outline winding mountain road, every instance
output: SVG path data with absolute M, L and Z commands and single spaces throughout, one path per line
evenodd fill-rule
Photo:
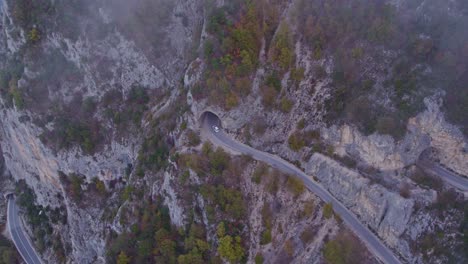
M 426 172 L 437 176 L 450 185 L 466 193 L 468 192 L 468 178 L 460 176 L 453 172 L 437 164 L 426 159 L 421 159 L 417 162 L 417 166 Z
M 26 236 L 22 227 L 21 221 L 19 217 L 19 209 L 15 201 L 14 197 L 9 197 L 8 202 L 8 209 L 7 224 L 9 232 L 10 233 L 15 246 L 25 262 L 28 264 L 40 264 L 42 263 L 37 253 L 29 240 Z
M 256 160 L 262 161 L 288 174 L 293 175 L 300 179 L 309 190 L 314 193 L 327 203 L 331 203 L 335 212 L 340 215 L 343 220 L 367 246 L 369 250 L 383 262 L 388 264 L 401 263 L 400 261 L 389 248 L 385 246 L 381 240 L 358 220 L 356 216 L 351 212 L 318 183 L 294 165 L 276 156 L 255 149 L 235 141 L 225 134 L 221 129 L 216 132 L 214 126 L 221 127 L 219 118 L 215 115 L 211 113 L 207 113 L 202 121 L 203 130 L 207 132 L 208 139 L 216 145 L 235 152 L 252 156 Z

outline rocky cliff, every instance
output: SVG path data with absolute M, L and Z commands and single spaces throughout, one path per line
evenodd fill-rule
M 422 262 L 427 256 L 420 243 L 439 228 L 457 235 L 450 220 L 444 228 L 439 223 L 432 225 L 429 219 L 438 218 L 433 211 L 445 193 L 433 185 L 427 190 L 427 186 L 414 179 L 412 166 L 417 162 L 423 152 L 428 149 L 436 149 L 436 158 L 441 164 L 462 175 L 467 175 L 466 136 L 462 133 L 463 128 L 449 123 L 442 108 L 447 108 L 445 93 L 438 88 L 420 87 L 419 94 L 405 95 L 399 91 L 395 92 L 412 102 L 413 106 L 419 105 L 418 110 L 398 109 L 404 103 L 397 100 L 388 86 L 400 66 L 390 69 L 401 51 L 380 46 L 375 57 L 371 58 L 372 48 L 361 42 L 356 45 L 366 50 L 363 54 L 356 54 L 360 59 L 352 67 L 362 67 L 361 80 L 367 78 L 373 81 L 359 83 L 353 92 L 360 95 L 353 104 L 344 107 L 344 118 L 329 125 L 330 107 L 337 107 L 353 100 L 353 94 L 346 94 L 336 76 L 337 71 L 343 70 L 338 53 L 317 56 L 317 47 L 310 47 L 302 34 L 297 9 L 301 1 L 293 1 L 283 6 L 277 28 L 273 30 L 273 39 L 280 34 L 282 23 L 288 23 L 294 37 L 288 47 L 295 52 L 289 70 L 284 72 L 272 56 L 275 51 L 274 40 L 268 44 L 266 39 L 261 39 L 258 55 L 258 65 L 251 75 L 251 91 L 244 96 L 235 107 L 211 103 L 211 94 L 203 97 L 197 89 L 201 82 L 209 89 L 210 84 L 200 77 L 212 71 L 209 60 L 201 61 L 191 65 L 184 79 L 186 86 L 191 87 L 194 94 L 189 94 L 189 103 L 195 116 L 199 116 L 205 111 L 211 111 L 221 118 L 223 127 L 235 138 L 252 146 L 277 155 L 301 165 L 309 173 L 317 179 L 387 243 L 409 262 Z M 267 103 L 271 95 L 266 93 L 267 86 L 280 87 L 280 92 L 273 96 L 274 104 Z M 411 9 L 406 9 L 399 2 L 396 12 L 406 16 Z M 333 100 L 332 106 L 328 105 L 337 88 L 341 88 L 339 100 Z M 462 216 L 464 210 L 453 201 L 455 215 Z M 427 77 L 432 74 L 429 68 L 420 73 Z M 302 69 L 299 80 L 294 76 L 296 69 Z M 407 116 L 407 120 L 399 121 L 394 115 Z M 271 79 L 272 74 L 279 74 L 275 85 Z M 427 6 L 424 2 L 416 13 L 422 12 Z M 457 190 L 450 190 L 451 195 L 458 196 Z M 395 89 L 399 89 L 400 80 L 396 80 Z M 318 22 L 311 22 L 314 26 L 323 25 Z M 448 246 L 460 248 L 460 244 Z M 356 116 L 364 117 L 359 122 Z M 294 102 L 288 107 L 288 100 Z
M 408 121 L 406 137 L 396 142 L 392 137 L 379 135 L 364 136 L 354 128 L 346 125 L 341 127 L 334 127 L 322 130 L 323 139 L 334 146 L 336 153 L 342 156 L 346 155 L 350 155 L 357 158 L 374 167 L 383 170 L 397 170 L 409 165 L 414 164 L 425 149 L 434 148 L 437 152 L 437 157 L 440 161 L 440 163 L 462 175 L 467 175 L 467 156 L 466 152 L 467 144 L 463 135 L 458 128 L 448 124 L 440 110 L 439 104 L 429 97 L 426 101 L 426 110 Z
M 1 145 L 6 167 L 15 182 L 23 180 L 34 195 L 34 210 L 45 210 L 47 218 L 37 226 L 50 228 L 42 255 L 51 262 L 114 263 L 117 257 L 129 257 L 135 262 L 177 258 L 177 262 L 222 258 L 226 261 L 257 261 L 257 256 L 273 262 L 326 261 L 335 244 L 345 245 L 356 240 L 336 217 L 324 216 L 325 206 L 311 193 L 296 193 L 287 178 L 270 171 L 256 184 L 255 172 L 260 165 L 208 149 L 199 140 L 200 119 L 203 112 L 210 111 L 221 117 L 223 128 L 239 141 L 294 162 L 322 184 L 408 262 L 423 263 L 429 256 L 440 262 L 449 260 L 450 251 L 460 260 L 460 240 L 449 241 L 448 237 L 460 237 L 456 224 L 463 216 L 463 200 L 446 187 L 416 179 L 412 167 L 424 150 L 433 147 L 441 164 L 462 175 L 468 175 L 468 163 L 463 88 L 466 51 L 460 50 L 465 40 L 443 38 L 444 34 L 463 36 L 463 27 L 454 27 L 459 34 L 447 31 L 443 25 L 463 25 L 465 5 L 457 0 L 437 9 L 426 1 L 418 3 L 394 1 L 378 4 L 357 1 L 329 3 L 317 0 L 257 1 L 134 1 L 112 0 L 54 1 L 8 0 L 3 2 L 2 25 L 0 35 Z M 440 230 L 446 231 L 447 248 L 440 249 L 426 241 L 440 234 Z M 426 21 L 442 26 L 434 33 L 419 23 Z M 373 261 L 365 250 L 360 250 L 363 261 Z M 158 247 L 162 243 L 174 251 L 168 252 Z M 38 233 L 31 221 L 31 235 Z M 127 246 L 126 240 L 142 247 Z M 347 251 L 345 258 L 352 259 L 354 255 Z M 444 202 L 454 206 L 441 209 Z M 238 209 L 247 211 L 239 218 Z M 226 247 L 238 255 L 227 254 Z M 229 230 L 218 231 L 225 224 Z M 176 239 L 175 246 L 167 238 Z
M 108 123 L 109 133 L 105 145 L 93 154 L 85 153 L 81 147 L 76 145 L 66 149 L 57 149 L 45 144 L 44 133 L 56 126 L 57 120 L 37 121 L 48 115 L 56 115 L 51 109 L 44 111 L 43 107 L 53 101 L 55 105 L 69 104 L 77 94 L 100 101 L 108 91 L 116 89 L 126 95 L 132 86 L 138 85 L 154 90 L 167 90 L 176 86 L 188 59 L 189 50 L 195 45 L 201 19 L 199 4 L 194 1 L 176 3 L 160 1 L 167 8 L 164 21 L 153 20 L 158 24 L 148 25 L 148 34 L 152 33 L 150 27 L 154 27 L 166 42 L 161 47 L 171 47 L 163 56 L 156 56 L 155 51 L 149 50 L 124 27 L 135 20 L 135 15 L 146 8 L 156 8 L 144 1 L 131 6 L 132 10 L 124 10 L 130 6 L 124 1 L 116 1 L 112 4 L 102 1 L 98 3 L 78 3 L 74 6 L 59 0 L 50 6 L 56 12 L 84 7 L 83 18 L 78 18 L 78 12 L 69 18 L 79 21 L 72 37 L 66 29 L 42 27 L 55 22 L 53 17 L 36 17 L 35 28 L 40 28 L 40 44 L 31 44 L 28 35 L 30 29 L 23 27 L 17 12 L 24 12 L 28 1 L 5 1 L 3 5 L 2 22 L 2 58 L 21 57 L 25 73 L 16 80 L 18 88 L 32 93 L 30 98 L 25 98 L 27 107 L 23 108 L 18 105 L 6 108 L 6 98 L 2 99 L 3 108 L 1 112 L 3 154 L 5 158 L 5 166 L 16 181 L 25 180 L 28 186 L 34 190 L 37 203 L 45 207 L 66 208 L 67 226 L 55 226 L 64 233 L 63 240 L 70 245 L 69 261 L 82 263 L 103 262 L 106 248 L 105 223 L 102 219 L 102 206 L 96 206 L 85 211 L 71 199 L 60 178 L 60 173 L 82 175 L 87 183 L 96 178 L 105 183 L 106 188 L 111 188 L 110 183 L 124 177 L 129 167 L 136 163 L 142 135 L 122 136 L 113 131 Z M 92 31 L 101 30 L 104 35 L 97 36 L 86 30 L 86 19 L 94 23 Z M 72 68 L 76 77 L 68 77 L 66 67 Z M 104 123 L 102 113 L 95 113 L 94 118 Z M 48 75 L 50 83 L 43 83 L 40 79 Z M 48 4 L 36 3 L 38 10 Z M 128 12 L 128 17 L 121 17 L 122 12 Z M 48 56 L 53 62 L 42 61 Z M 39 54 L 35 59 L 31 53 Z
M 400 240 L 402 235 L 409 227 L 409 222 L 413 212 L 414 200 L 402 198 L 398 193 L 394 193 L 377 184 L 371 184 L 370 180 L 360 175 L 356 172 L 344 167 L 337 162 L 327 157 L 320 154 L 314 154 L 307 163 L 305 172 L 313 176 L 339 200 L 346 206 L 352 210 L 357 216 L 373 230 L 390 246 L 397 249 L 406 258 L 411 258 L 411 253 L 407 242 Z

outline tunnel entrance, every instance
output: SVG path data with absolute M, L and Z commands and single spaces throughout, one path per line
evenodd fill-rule
M 210 111 L 205 111 L 200 115 L 199 122 L 200 126 L 204 126 L 206 124 L 211 126 L 215 125 L 221 128 L 222 128 L 222 123 L 219 117 L 214 113 Z
M 438 153 L 437 149 L 433 147 L 428 147 L 430 148 L 427 148 L 423 151 L 422 151 L 418 158 L 418 161 L 425 161 L 438 162 L 438 157 L 437 159 Z

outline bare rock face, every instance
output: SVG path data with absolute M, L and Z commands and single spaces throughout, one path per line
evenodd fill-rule
M 97 14 L 91 14 L 95 28 L 110 29 L 103 38 L 96 40 L 92 33 L 84 32 L 73 40 L 57 32 L 42 35 L 41 44 L 36 48 L 48 55 L 52 50 L 64 57 L 83 77 L 82 81 L 71 84 L 66 82 L 61 83 L 60 89 L 51 89 L 46 86 L 48 100 L 56 100 L 66 104 L 76 92 L 99 99 L 110 89 L 118 89 L 125 95 L 133 85 L 140 85 L 152 89 L 169 89 L 177 86 L 189 56 L 188 52 L 197 41 L 202 16 L 199 1 L 159 1 L 169 3 L 171 7 L 165 15 L 167 19 L 163 25 L 148 25 L 149 28 L 160 27 L 163 38 L 170 50 L 166 50 L 163 56 L 156 56 L 152 46 L 144 42 L 145 38 L 139 38 L 140 43 L 130 36 L 135 32 L 119 32 L 123 17 L 118 14 L 123 11 L 130 13 L 125 7 L 129 5 L 127 1 L 112 0 L 113 4 L 95 3 L 103 6 L 94 10 Z M 128 165 L 136 163 L 141 135 L 131 135 L 127 139 L 112 133 L 112 140 L 98 152 L 91 155 L 85 153 L 77 147 L 55 151 L 46 146 L 39 138 L 45 130 L 32 122 L 37 117 L 36 113 L 19 109 L 2 107 L 6 104 L 2 100 L 0 115 L 1 124 L 0 135 L 5 166 L 15 180 L 24 179 L 36 195 L 38 204 L 55 208 L 65 203 L 67 212 L 67 228 L 61 233 L 65 242 L 71 245 L 70 259 L 77 263 L 89 263 L 104 262 L 106 242 L 105 223 L 102 219 L 102 208 L 82 208 L 70 200 L 59 201 L 57 197 L 68 197 L 64 187 L 60 181 L 59 173 L 83 175 L 88 183 L 95 177 L 107 184 L 111 181 L 122 178 Z M 10 11 L 6 5 L 2 16 L 3 26 L 0 35 L 2 57 L 12 57 L 26 42 L 24 33 L 12 20 Z M 25 77 L 17 82 L 20 88 L 30 89 L 31 84 L 30 79 L 34 79 L 40 69 L 25 61 Z M 181 224 L 183 220 L 181 211 L 176 215 L 171 215 Z M 54 127 L 54 123 L 47 123 L 45 128 Z M 112 23 L 118 27 L 106 27 Z M 143 0 L 137 3 L 142 4 L 149 1 Z M 19 32 L 14 37 L 11 32 Z
M 60 152 L 56 155 L 39 140 L 40 130 L 30 123 L 19 121 L 21 115 L 14 110 L 10 109 L 1 112 L 0 117 L 3 121 L 2 131 L 3 139 L 3 148 L 6 166 L 15 179 L 24 179 L 30 187 L 44 189 L 36 192 L 39 204 L 56 205 L 57 201 L 54 201 L 53 193 L 61 192 L 61 185 L 59 179 L 59 171 L 66 173 L 66 174 L 73 173 L 85 175 L 89 181 L 93 178 L 97 177 L 104 181 L 108 181 L 122 177 L 128 164 L 136 160 L 137 150 L 132 144 L 124 145 L 114 142 L 104 151 L 93 156 L 82 155 L 78 149 Z
M 45 147 L 40 141 L 38 137 L 38 130 L 34 126 L 27 123 L 23 123 L 19 121 L 21 115 L 13 109 L 5 109 L 0 113 L 2 121 L 2 136 L 3 154 L 5 158 L 5 165 L 15 179 L 25 179 L 28 185 L 35 189 L 37 188 L 36 193 L 39 203 L 55 205 L 57 203 L 50 199 L 49 194 L 53 194 L 60 191 L 60 184 L 58 180 L 58 172 L 59 168 L 57 160 L 53 156 L 50 150 Z
M 379 185 L 375 184 L 371 184 L 369 180 L 360 175 L 356 172 L 343 167 L 335 161 L 316 152 L 307 163 L 305 169 L 308 174 L 317 178 L 322 185 L 347 207 L 351 209 L 358 217 L 362 221 L 378 234 L 388 245 L 396 249 L 407 258 L 411 256 L 407 242 L 401 239 L 402 234 L 409 228 L 408 224 L 412 215 L 414 205 L 414 201 L 410 199 L 405 199 L 398 194 L 394 193 Z
M 42 37 L 40 49 L 47 54 L 54 50 L 76 68 L 83 80 L 73 83 L 61 83 L 59 89 L 46 87 L 48 99 L 68 103 L 77 91 L 100 100 L 106 92 L 116 88 L 125 95 L 135 84 L 172 93 L 182 82 L 187 90 L 203 78 L 204 63 L 203 59 L 195 59 L 184 73 L 185 68 L 207 34 L 203 26 L 203 1 L 191 0 L 166 1 L 162 0 L 106 0 L 97 2 L 92 22 L 112 29 L 99 39 L 85 33 L 72 39 L 55 32 Z M 37 203 L 54 208 L 64 203 L 66 207 L 68 225 L 61 232 L 65 241 L 71 245 L 71 261 L 78 263 L 105 263 L 106 228 L 111 228 L 102 221 L 103 212 L 97 208 L 81 208 L 68 199 L 58 201 L 57 194 L 67 197 L 58 172 L 83 175 L 89 183 L 95 176 L 106 183 L 124 177 L 127 166 L 136 162 L 139 149 L 139 135 L 122 138 L 114 135 L 105 148 L 92 155 L 85 154 L 77 147 L 66 150 L 53 151 L 40 140 L 43 129 L 33 123 L 35 113 L 15 108 L 3 108 L 4 102 L 0 102 L 0 140 L 6 168 L 15 180 L 24 179 L 37 196 Z M 307 121 L 307 130 L 323 126 L 322 110 L 318 107 L 329 94 L 331 79 L 318 77 L 313 68 L 320 66 L 330 75 L 333 71 L 333 58 L 314 59 L 313 51 L 299 41 L 295 44 L 296 68 L 304 68 L 304 79 L 297 84 L 297 89 L 287 89 L 286 96 L 295 100 L 289 114 L 278 110 L 267 111 L 262 104 L 260 90 L 266 77 L 267 48 L 263 42 L 259 57 L 260 65 L 252 82 L 252 92 L 237 108 L 229 110 L 210 105 L 207 101 L 196 101 L 189 94 L 187 99 L 193 114 L 189 124 L 195 131 L 198 119 L 204 111 L 211 111 L 219 115 L 225 128 L 238 136 L 255 121 L 263 120 L 266 132 L 253 138 L 251 145 L 291 160 L 301 160 L 305 153 L 294 152 L 288 147 L 287 138 L 296 128 L 297 122 L 302 119 Z M 403 140 L 397 142 L 389 136 L 375 135 L 365 136 L 352 126 L 346 125 L 321 129 L 322 139 L 333 146 L 337 154 L 355 157 L 376 168 L 383 170 L 397 170 L 415 162 L 423 150 L 433 146 L 438 150 L 440 163 L 461 174 L 468 175 L 468 158 L 466 141 L 458 130 L 446 122 L 435 101 L 427 99 L 426 104 L 428 110 L 409 120 L 407 128 L 409 132 Z M 306 172 L 318 178 L 327 189 L 391 246 L 408 259 L 412 256 L 407 241 L 402 238 L 406 231 L 413 239 L 418 237 L 431 218 L 424 215 L 413 216 L 414 202 L 371 182 L 354 171 L 345 168 L 329 158 L 316 153 L 305 163 Z M 320 257 L 320 248 L 330 231 L 337 232 L 336 222 L 323 220 L 319 214 L 316 218 L 296 222 L 292 228 L 279 237 L 282 244 L 291 237 L 297 245 L 301 244 L 295 234 L 307 224 L 318 229 L 314 244 L 301 245 L 303 250 L 295 253 L 295 259 L 299 264 Z M 0 33 L 0 57 L 12 57 L 27 44 L 27 33 L 15 26 L 9 9 L 6 5 L 2 20 L 4 25 Z M 175 176 L 166 171 L 163 183 L 153 185 L 153 195 L 164 194 L 164 203 L 169 207 L 172 222 L 179 227 L 185 225 L 187 217 L 174 184 Z M 139 24 L 126 15 L 137 14 L 137 18 L 146 19 L 144 10 L 134 10 L 149 2 L 170 4 L 167 10 L 158 5 L 151 11 L 166 10 L 162 15 L 167 18 L 156 39 L 152 31 L 137 31 Z M 247 183 L 243 192 L 270 203 L 278 200 L 284 205 L 278 221 L 286 228 L 290 217 L 303 209 L 284 192 L 273 198 L 251 183 Z M 252 231 L 250 262 L 258 249 L 265 250 L 273 260 L 280 258 L 276 255 L 281 245 L 258 246 L 262 225 L 260 217 L 263 202 L 253 203 L 249 221 L 256 230 Z M 18 81 L 18 86 L 23 89 L 32 86 L 30 80 L 40 73 L 33 65 L 26 65 L 24 78 Z M 307 192 L 298 202 L 304 203 L 315 201 L 316 197 Z M 291 81 L 289 72 L 280 80 L 285 87 Z M 281 16 L 287 17 L 292 1 Z M 114 230 L 123 231 L 119 225 L 114 223 Z M 215 5 L 222 6 L 225 1 L 217 0 Z M 143 22 L 149 28 L 159 26 Z M 278 224 L 274 231 L 281 235 Z M 149 38 L 155 38 L 154 42 L 144 42 Z M 166 47 L 160 51 L 155 46 Z M 103 115 L 98 111 L 97 119 Z
M 400 141 L 396 142 L 391 136 L 385 135 L 373 134 L 369 136 L 364 136 L 354 127 L 347 125 L 322 129 L 322 135 L 325 141 L 334 146 L 336 153 L 343 156 L 347 154 L 360 159 L 372 166 L 381 170 L 396 170 L 415 163 L 423 151 L 431 146 L 437 150 L 440 162 L 447 167 L 463 175 L 468 175 L 468 155 L 466 141 L 458 128 L 447 123 L 442 113 L 439 108 L 439 104 L 430 98 L 425 99 L 426 106 L 426 110 L 408 121 L 406 136 Z
M 336 153 L 343 156 L 349 153 L 354 156 L 354 155 L 364 160 L 370 165 L 389 170 L 404 167 L 404 161 L 396 152 L 394 141 L 390 136 L 372 135 L 367 137 L 362 135 L 360 132 L 348 125 L 345 125 L 339 128 L 337 127 L 333 127 L 326 133 L 322 133 L 325 140 L 326 140 L 334 145 Z
M 183 227 L 186 222 L 186 215 L 184 209 L 176 191 L 173 185 L 176 181 L 174 175 L 166 171 L 164 174 L 164 179 L 162 185 L 157 182 L 153 184 L 153 191 L 152 195 L 154 198 L 158 195 L 164 196 L 164 204 L 169 208 L 169 212 L 171 219 L 172 223 L 178 227 Z
M 136 150 L 116 143 L 112 145 L 104 152 L 91 157 L 80 154 L 77 150 L 70 152 L 63 152 L 56 155 L 39 140 L 37 128 L 29 124 L 18 121 L 18 113 L 13 110 L 5 110 L 0 113 L 2 121 L 3 151 L 5 158 L 5 165 L 16 180 L 24 179 L 35 192 L 37 199 L 37 203 L 50 206 L 54 208 L 65 202 L 67 213 L 67 230 L 63 232 L 65 240 L 71 243 L 72 254 L 70 258 L 79 263 L 88 263 L 96 260 L 98 256 L 104 257 L 106 243 L 103 231 L 105 230 L 102 220 L 102 210 L 97 208 L 85 209 L 76 206 L 73 201 L 63 201 L 57 199 L 57 194 L 62 194 L 61 197 L 67 196 L 59 179 L 59 171 L 67 173 L 75 173 L 85 175 L 90 181 L 94 176 L 106 181 L 122 177 L 128 163 L 136 159 Z
M 440 110 L 438 102 L 427 99 L 426 102 L 427 110 L 414 118 L 409 120 L 408 129 L 410 131 L 415 135 L 420 134 L 430 136 L 430 146 L 436 149 L 438 154 L 437 157 L 441 164 L 449 168 L 462 175 L 468 176 L 468 146 L 467 141 L 457 127 L 447 123 L 442 112 Z
M 99 208 L 93 208 L 90 210 L 84 210 L 73 205 L 73 203 L 68 203 L 67 208 L 67 214 L 69 219 L 67 232 L 71 243 L 72 255 L 68 257 L 74 261 L 72 262 L 81 263 L 105 263 L 106 244 L 105 235 L 106 228 L 104 223 L 102 220 L 102 210 Z

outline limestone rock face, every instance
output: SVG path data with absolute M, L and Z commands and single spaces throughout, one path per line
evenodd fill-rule
M 430 139 L 430 146 L 436 149 L 438 154 L 437 157 L 440 161 L 441 164 L 462 175 L 468 176 L 468 142 L 458 128 L 446 122 L 443 113 L 440 111 L 438 103 L 430 100 L 426 100 L 427 110 L 414 118 L 409 120 L 408 129 L 413 134 L 418 134 L 427 135 Z
M 280 77 L 284 90 L 281 95 L 294 101 L 290 111 L 265 109 L 262 102 L 261 88 L 271 71 L 266 40 L 262 40 L 257 69 L 252 75 L 251 93 L 234 108 L 229 110 L 209 104 L 206 100 L 195 100 L 189 90 L 187 99 L 191 112 L 183 117 L 190 129 L 197 131 L 199 118 L 204 111 L 211 111 L 219 115 L 227 132 L 237 139 L 254 147 L 302 164 L 308 174 L 315 177 L 338 199 L 350 209 L 388 244 L 409 260 L 413 257 L 405 234 L 414 240 L 427 228 L 432 217 L 424 214 L 413 215 L 415 200 L 403 198 L 398 194 L 372 182 L 355 171 L 346 168 L 326 156 L 316 153 L 311 156 L 313 145 L 306 146 L 299 152 L 292 151 L 288 145 L 288 137 L 297 130 L 298 120 L 304 120 L 304 131 L 320 130 L 320 140 L 334 147 L 335 153 L 342 156 L 347 155 L 382 171 L 395 171 L 415 163 L 424 150 L 430 147 L 437 149 L 439 162 L 460 174 L 468 175 L 468 148 L 466 140 L 457 128 L 447 123 L 436 99 L 427 98 L 425 111 L 408 121 L 406 137 L 397 142 L 390 136 L 374 134 L 366 137 L 353 126 L 345 124 L 325 127 L 323 102 L 329 97 L 333 85 L 334 57 L 328 56 L 318 59 L 313 49 L 298 39 L 294 46 L 294 68 L 304 70 L 304 78 L 293 85 L 290 72 Z M 57 32 L 46 33 L 37 48 L 46 55 L 53 51 L 60 55 L 80 73 L 80 81 L 72 83 L 64 82 L 46 89 L 48 100 L 69 103 L 76 92 L 99 100 L 112 89 L 118 89 L 124 96 L 136 84 L 170 95 L 170 99 L 164 98 L 151 108 L 155 117 L 170 104 L 177 90 L 190 89 L 203 79 L 206 59 L 192 57 L 195 53 L 203 54 L 203 41 L 207 38 L 205 0 L 171 0 L 172 8 L 167 13 L 167 24 L 160 29 L 164 37 L 154 40 L 163 42 L 166 48 L 157 57 L 154 43 L 141 43 L 141 39 L 129 37 L 128 32 L 118 31 L 123 21 L 118 21 L 126 7 L 142 2 L 158 2 L 151 0 L 111 0 L 107 1 L 95 1 L 97 6 L 110 1 L 113 5 L 97 7 L 92 21 L 97 28 L 112 28 L 98 41 L 93 34 L 81 34 L 73 40 Z M 58 172 L 83 175 L 88 183 L 95 177 L 107 183 L 125 178 L 128 166 L 137 163 L 142 135 L 121 136 L 110 132 L 110 142 L 95 154 L 87 155 L 78 148 L 54 151 L 45 145 L 40 138 L 45 129 L 35 124 L 36 113 L 11 107 L 0 101 L 0 143 L 6 169 L 15 180 L 24 179 L 38 197 L 36 203 L 53 208 L 65 206 L 68 224 L 60 232 L 64 241 L 71 246 L 70 262 L 79 263 L 104 263 L 107 229 L 122 232 L 123 228 L 115 218 L 110 227 L 103 220 L 104 212 L 96 207 L 84 209 L 68 198 Z M 4 5 L 0 35 L 0 67 L 7 63 L 2 59 L 15 57 L 28 42 L 27 32 L 16 26 L 6 1 L 1 1 Z M 153 195 L 163 194 L 164 204 L 168 206 L 173 223 L 179 227 L 184 226 L 189 218 L 177 190 L 176 174 L 161 171 L 163 182 L 151 184 Z M 296 258 L 300 264 L 309 261 L 307 253 L 310 249 L 315 259 L 319 259 L 321 245 L 328 235 L 328 230 L 337 231 L 336 223 L 318 218 L 314 220 L 298 222 L 286 234 L 291 237 L 306 224 L 317 228 L 317 243 L 313 243 Z M 292 215 L 303 209 L 284 193 L 273 198 L 248 181 L 242 192 L 269 202 L 279 201 L 284 205 L 280 222 L 286 226 Z M 255 228 L 250 243 L 255 246 L 263 227 L 260 217 L 263 201 L 252 205 L 249 222 Z M 18 80 L 18 87 L 26 89 L 31 88 L 34 77 L 39 75 L 39 69 L 26 59 L 23 79 Z M 291 19 L 296 1 L 288 1 L 280 20 Z M 300 203 L 318 200 L 313 194 L 307 193 L 301 198 Z M 265 131 L 261 133 L 250 132 L 257 123 L 262 123 Z M 153 36 L 137 31 L 139 37 L 145 40 Z M 326 74 L 320 78 L 316 71 L 319 66 Z M 220 7 L 228 1 L 216 0 L 215 4 Z M 95 115 L 102 120 L 103 108 Z M 251 262 L 257 248 L 251 248 Z M 45 128 L 54 127 L 54 123 L 47 123 Z M 270 256 L 274 259 L 276 253 L 273 249 Z M 0 158 L 0 172 L 4 164 Z
M 336 153 L 343 156 L 348 153 L 353 156 L 357 156 L 366 161 L 366 163 L 379 168 L 389 170 L 400 168 L 404 166 L 404 162 L 401 156 L 397 153 L 394 141 L 390 136 L 372 135 L 367 137 L 362 135 L 360 132 L 348 125 L 345 125 L 339 128 L 335 126 L 323 133 L 324 139 L 334 145 Z
M 164 196 L 164 204 L 168 207 L 171 218 L 172 223 L 178 227 L 183 227 L 186 222 L 186 215 L 184 209 L 176 191 L 174 187 L 175 178 L 172 174 L 168 172 L 164 172 L 164 179 L 162 185 L 159 185 L 159 183 L 153 183 L 153 196 L 160 195 Z
M 93 178 L 97 177 L 105 181 L 121 178 L 125 172 L 125 168 L 136 159 L 137 149 L 130 142 L 126 145 L 114 142 L 104 151 L 93 156 L 82 155 L 78 149 L 74 149 L 70 151 L 63 151 L 55 154 L 42 143 L 39 138 L 40 130 L 29 123 L 19 121 L 20 117 L 19 113 L 13 110 L 9 109 L 1 112 L 0 114 L 2 122 L 3 148 L 6 166 L 15 179 L 25 179 L 29 186 L 43 188 L 49 195 L 41 195 L 42 192 L 36 192 L 39 203 L 53 205 L 58 204 L 50 194 L 60 192 L 61 188 L 58 173 L 60 171 L 67 174 L 74 173 L 86 176 L 89 181 Z
M 372 166 L 381 170 L 396 170 L 415 163 L 424 150 L 431 147 L 436 149 L 441 164 L 449 168 L 462 175 L 468 175 L 468 157 L 467 144 L 463 135 L 458 128 L 447 123 L 439 107 L 439 103 L 428 97 L 425 101 L 426 106 L 426 110 L 408 121 L 406 136 L 400 141 L 396 142 L 391 136 L 385 135 L 374 134 L 367 136 L 362 135 L 356 128 L 348 125 L 344 125 L 340 127 L 334 126 L 322 129 L 322 137 L 329 143 L 334 146 L 336 153 L 342 156 L 347 154 L 360 159 Z
M 122 137 L 111 133 L 112 140 L 96 153 L 89 155 L 84 153 L 78 147 L 56 151 L 52 150 L 41 141 L 40 136 L 45 130 L 34 123 L 37 113 L 4 106 L 6 102 L 0 101 L 0 140 L 6 168 L 15 180 L 24 179 L 36 195 L 38 204 L 55 208 L 65 205 L 67 213 L 67 225 L 60 232 L 65 243 L 71 246 L 71 255 L 66 257 L 75 263 L 105 263 L 106 224 L 102 217 L 104 210 L 98 206 L 84 209 L 72 201 L 67 199 L 67 193 L 59 178 L 59 173 L 83 175 L 88 183 L 95 177 L 109 185 L 110 182 L 121 179 L 126 175 L 126 168 L 136 162 L 142 135 L 133 135 Z M 170 49 L 162 57 L 157 57 L 123 33 L 109 25 L 116 25 L 123 16 L 116 16 L 117 0 L 113 0 L 115 6 L 96 2 L 98 12 L 92 18 L 95 27 L 104 30 L 113 29 L 105 33 L 106 37 L 96 40 L 94 35 L 85 31 L 74 39 L 70 39 L 57 32 L 42 35 L 41 44 L 36 48 L 47 54 L 53 51 L 63 56 L 83 77 L 82 81 L 71 84 L 63 81 L 59 89 L 47 87 L 47 99 L 67 103 L 76 92 L 99 100 L 108 90 L 117 89 L 125 95 L 132 86 L 139 85 L 152 89 L 171 89 L 177 86 L 189 59 L 189 50 L 196 44 L 203 15 L 200 1 L 171 1 L 172 9 L 166 14 L 168 18 L 166 25 L 151 25 L 151 27 L 161 27 L 160 31 L 165 35 L 164 40 Z M 13 21 L 6 1 L 1 1 L 4 5 L 4 11 L 1 15 L 2 27 L 0 31 L 0 55 L 4 64 L 3 58 L 13 58 L 23 45 L 27 45 L 26 34 Z M 38 75 L 38 70 L 28 64 L 31 61 L 25 60 L 25 77 L 17 82 L 20 88 L 27 89 L 31 88 L 31 79 Z M 181 226 L 184 213 L 173 208 L 171 214 Z M 54 123 L 47 123 L 46 128 L 53 127 Z M 120 1 L 124 5 L 128 5 L 127 1 Z
M 406 230 L 411 228 L 408 224 L 412 215 L 414 204 L 413 200 L 404 198 L 399 195 L 388 190 L 382 186 L 375 184 L 371 184 L 369 180 L 358 173 L 342 166 L 334 160 L 315 152 L 305 166 L 306 173 L 317 178 L 322 185 L 347 207 L 351 209 L 365 225 L 367 225 L 373 230 L 390 246 L 396 249 L 406 257 L 410 257 L 412 253 L 408 251 L 408 243 L 401 238 L 401 237 Z
M 37 128 L 27 123 L 18 122 L 18 113 L 12 110 L 5 110 L 0 113 L 2 125 L 3 152 L 7 169 L 16 180 L 24 179 L 35 192 L 38 203 L 46 206 L 57 207 L 64 202 L 56 197 L 60 193 L 62 197 L 67 196 L 59 179 L 59 171 L 84 175 L 90 180 L 95 177 L 107 181 L 123 177 L 127 165 L 136 159 L 137 151 L 131 146 L 124 146 L 115 142 L 104 152 L 96 154 L 92 157 L 80 154 L 78 150 L 70 152 L 63 152 L 56 155 L 49 149 L 43 145 L 39 138 Z M 79 263 L 87 263 L 99 256 L 104 256 L 105 251 L 104 224 L 101 219 L 102 211 L 96 208 L 88 210 L 77 207 L 74 203 L 65 201 L 67 213 L 68 227 L 64 236 L 69 239 L 72 246 L 72 254 L 70 258 Z
M 40 141 L 38 137 L 39 131 L 33 126 L 19 121 L 21 114 L 11 109 L 5 109 L 0 113 L 2 122 L 2 136 L 3 154 L 5 158 L 5 163 L 12 176 L 16 179 L 24 179 L 29 186 L 38 188 L 36 193 L 39 203 L 56 205 L 57 203 L 50 199 L 44 194 L 49 192 L 54 193 L 60 191 L 60 184 L 58 180 L 58 176 L 59 166 L 57 161 L 50 150 L 45 147 Z
M 77 207 L 72 203 L 67 203 L 68 226 L 68 230 L 62 230 L 68 234 L 72 250 L 72 256 L 68 256 L 75 262 L 80 263 L 87 263 L 91 262 L 98 263 L 105 263 L 106 244 L 105 235 L 106 228 L 104 223 L 102 220 L 102 210 L 98 208 L 93 208 L 90 210 L 84 210 Z

